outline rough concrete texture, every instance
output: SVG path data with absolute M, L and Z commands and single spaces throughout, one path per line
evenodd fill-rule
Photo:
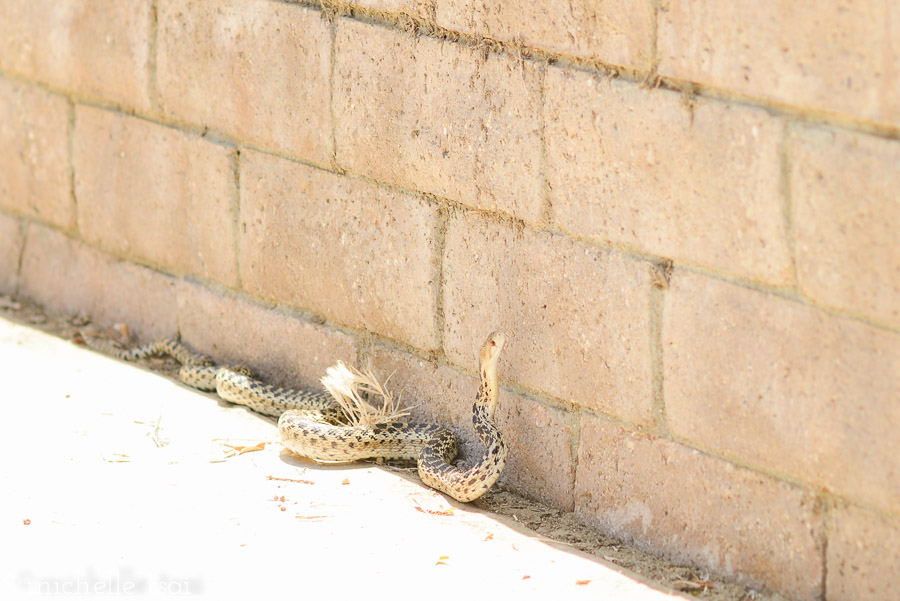
M 19 293 L 38 302 L 53 311 L 71 315 L 87 315 L 103 324 L 126 323 L 138 338 L 145 339 L 176 335 L 177 331 L 175 282 L 171 278 L 140 266 L 116 260 L 58 232 L 32 223 L 28 228 L 21 268 Z
M 896 519 L 892 521 L 873 512 L 849 505 L 841 504 L 832 509 L 829 530 L 827 561 L 827 579 L 826 588 L 828 601 L 881 601 L 900 598 L 900 583 L 897 578 L 897 567 L 900 563 L 900 527 Z
M 496 412 L 496 421 L 510 449 L 509 461 L 500 482 L 524 494 L 569 511 L 573 509 L 573 486 L 575 470 L 573 442 L 577 428 L 577 421 L 564 411 L 551 408 L 507 391 L 501 391 Z M 460 441 L 462 455 L 472 461 L 484 449 L 476 440 L 472 424 L 472 404 L 479 386 L 478 379 L 445 365 L 440 366 L 399 351 L 376 347 L 371 357 L 371 364 L 376 374 L 383 378 L 390 376 L 388 388 L 398 394 L 402 392 L 402 405 L 415 407 L 412 419 L 447 425 L 453 429 Z M 507 369 L 506 357 L 501 357 L 499 369 L 502 376 Z M 477 368 L 477 362 L 473 357 L 472 365 Z
M 283 386 L 322 389 L 319 379 L 339 360 L 349 365 L 356 365 L 357 353 L 356 340 L 351 336 L 246 301 L 228 297 L 195 284 L 181 283 L 178 288 L 178 322 L 182 340 L 198 351 L 211 356 L 221 363 L 249 365 L 259 377 L 268 383 Z
M 152 0 L 133 0 L 126 2 L 115 0 L 4 0 L 0 5 L 0 67 L 56 87 L 69 90 L 79 95 L 100 98 L 141 110 L 149 108 L 149 67 Z
M 233 206 L 237 191 L 233 170 L 234 150 L 208 142 L 200 137 L 117 113 L 78 105 L 73 145 L 76 196 L 78 200 L 78 226 L 85 240 L 111 252 L 174 271 L 217 280 L 228 286 L 237 286 L 238 274 L 235 250 L 235 220 Z
M 676 271 L 666 297 L 663 333 L 666 411 L 672 433 L 698 444 L 801 479 L 843 495 L 892 510 L 900 509 L 900 401 L 900 336 L 777 297 L 697 275 Z
M 544 207 L 541 182 L 540 99 L 540 73 L 532 62 L 517 61 L 508 55 L 484 54 L 472 48 L 353 21 L 339 20 L 337 32 L 334 95 L 338 163 L 348 170 L 480 208 L 503 211 L 530 222 L 541 219 Z
M 728 2 L 685 0 L 666 0 L 659 13 L 658 36 L 659 73 L 793 104 L 846 113 L 867 119 L 900 124 L 900 39 L 895 32 L 900 21 L 900 4 L 878 0 L 799 4 L 790 0 L 780 0 L 761 3 L 754 0 L 733 0 Z
M 523 494 L 567 511 L 574 510 L 575 454 L 575 445 L 578 429 L 578 420 L 573 414 L 512 393 L 504 393 L 499 397 L 496 421 L 512 452 L 500 482 Z
M 327 316 L 338 322 L 396 338 L 423 349 L 435 349 L 439 337 L 435 320 L 437 300 L 437 208 L 413 196 L 260 153 L 244 152 L 241 159 L 241 267 L 244 286 L 251 293 Z
M 19 220 L 13 217 L 0 213 L 0 294 L 12 294 L 16 291 L 18 284 L 18 272 L 21 255 L 23 249 L 25 225 Z
M 585 0 L 578 2 L 567 0 L 547 0 L 541 3 L 530 0 L 436 0 L 437 25 L 514 44 L 537 47 L 556 52 L 599 59 L 607 63 L 643 70 L 649 69 L 653 61 L 654 8 L 652 0 Z
M 790 177 L 798 277 L 803 292 L 817 302 L 856 313 L 900 327 L 900 205 L 897 192 L 900 188 L 900 142 L 833 130 L 797 128 L 791 138 L 790 155 L 791 173 Z
M 330 163 L 333 157 L 332 131 L 330 109 L 331 32 L 321 12 L 269 0 L 215 0 L 199 3 L 188 0 L 159 0 L 159 54 L 157 67 L 160 103 L 164 111 L 177 118 L 240 138 L 249 143 L 324 164 Z
M 66 99 L 38 88 L 0 78 L 0 183 L 0 205 L 21 214 L 31 216 L 67 229 L 75 225 L 75 207 L 70 188 L 68 142 L 69 103 Z
M 425 19 L 430 19 L 434 13 L 434 4 L 436 0 L 351 0 L 349 3 L 353 5 L 378 10 L 404 13 Z
M 456 364 L 470 369 L 483 340 L 495 328 L 512 333 L 503 354 L 507 367 L 502 377 L 579 405 L 612 413 L 635 423 L 648 423 L 652 418 L 651 400 L 650 303 L 651 265 L 586 245 L 558 235 L 526 229 L 517 229 L 511 224 L 472 213 L 459 213 L 450 217 L 446 233 L 443 270 L 444 349 Z
M 576 485 L 576 512 L 611 534 L 681 561 L 687 561 L 754 586 L 764 584 L 797 600 L 820 600 L 822 577 L 821 519 L 813 495 L 667 440 L 636 433 L 596 417 L 583 414 L 579 446 Z
M 787 284 L 792 276 L 780 190 L 779 146 L 783 128 L 782 122 L 761 110 L 699 99 L 688 102 L 677 92 L 643 88 L 634 83 L 598 78 L 588 73 L 549 68 L 546 78 L 545 133 L 550 196 L 556 221 L 568 230 L 666 257 L 776 284 Z
M 433 363 L 397 350 L 376 346 L 364 360 L 364 366 L 370 364 L 375 373 L 383 378 L 390 376 L 388 386 L 401 398 L 401 404 L 412 409 L 411 415 L 417 421 L 445 424 L 458 435 L 461 453 L 465 456 L 481 451 L 472 426 L 472 405 L 479 386 L 477 378 L 447 366 Z M 499 371 L 504 372 L 502 364 Z
M 488 598 L 545 599 L 556 597 L 629 601 L 673 601 L 684 598 L 661 592 L 601 560 L 559 549 L 528 532 L 506 524 L 470 506 L 453 503 L 431 489 L 369 464 L 325 466 L 301 461 L 282 451 L 274 424 L 239 407 L 224 407 L 210 397 L 161 377 L 0 320 L 0 364 L 5 365 L 5 394 L 30 401 L 7 403 L 0 438 L 20 455 L 0 472 L 0 483 L 5 495 L 0 537 L 15 553 L 5 560 L 0 595 L 5 599 L 88 590 L 99 597 L 242 599 L 277 599 L 290 591 L 303 598 L 471 599 L 474 590 Z M 263 441 L 265 449 L 241 454 L 234 447 L 252 448 Z

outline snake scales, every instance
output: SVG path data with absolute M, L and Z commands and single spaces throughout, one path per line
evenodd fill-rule
M 153 355 L 169 355 L 182 364 L 178 375 L 185 384 L 203 390 L 214 391 L 224 400 L 245 406 L 258 413 L 279 418 L 278 426 L 283 445 L 296 454 L 319 461 L 351 461 L 374 458 L 417 462 L 419 476 L 426 484 L 462 502 L 471 502 L 487 492 L 500 476 L 505 466 L 508 450 L 493 420 L 498 396 L 497 362 L 505 340 L 504 333 L 494 332 L 483 344 L 479 356 L 481 384 L 473 406 L 473 426 L 485 448 L 480 459 L 465 470 L 453 465 L 457 452 L 456 438 L 450 430 L 437 425 L 393 421 L 368 425 L 350 425 L 339 404 L 326 392 L 286 389 L 265 384 L 251 377 L 247 368 L 216 366 L 210 358 L 193 352 L 176 340 L 163 339 L 129 350 L 103 348 L 123 360 L 133 361 Z M 88 341 L 91 346 L 102 347 L 97 341 Z

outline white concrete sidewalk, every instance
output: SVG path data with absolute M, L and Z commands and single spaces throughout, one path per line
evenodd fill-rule
M 2 494 L 0 537 L 7 556 L 0 574 L 0 599 L 15 599 L 48 593 L 74 597 L 87 591 L 97 596 L 244 598 L 343 599 L 365 594 L 367 598 L 479 599 L 578 597 L 628 601 L 675 599 L 585 556 L 562 551 L 404 478 L 371 465 L 321 466 L 303 463 L 282 453 L 273 423 L 147 371 L 105 357 L 34 330 L 0 319 L 0 353 L 3 457 L 0 478 Z M 229 445 L 250 447 L 266 441 L 265 449 L 228 457 Z

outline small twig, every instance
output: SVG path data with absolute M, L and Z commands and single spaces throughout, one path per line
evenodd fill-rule
M 315 483 L 314 481 L 299 479 L 280 477 L 270 475 L 266 477 L 269 480 L 282 481 L 314 485 Z

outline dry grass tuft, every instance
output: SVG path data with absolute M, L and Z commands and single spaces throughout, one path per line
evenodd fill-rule
M 382 385 L 369 368 L 363 372 L 355 368 L 349 367 L 339 360 L 337 364 L 327 369 L 326 374 L 321 380 L 325 388 L 335 399 L 342 409 L 351 425 L 371 425 L 393 421 L 409 415 L 409 408 L 401 408 L 399 397 L 395 400 L 392 393 L 385 388 L 390 376 Z M 381 408 L 374 406 L 369 400 L 381 397 Z

